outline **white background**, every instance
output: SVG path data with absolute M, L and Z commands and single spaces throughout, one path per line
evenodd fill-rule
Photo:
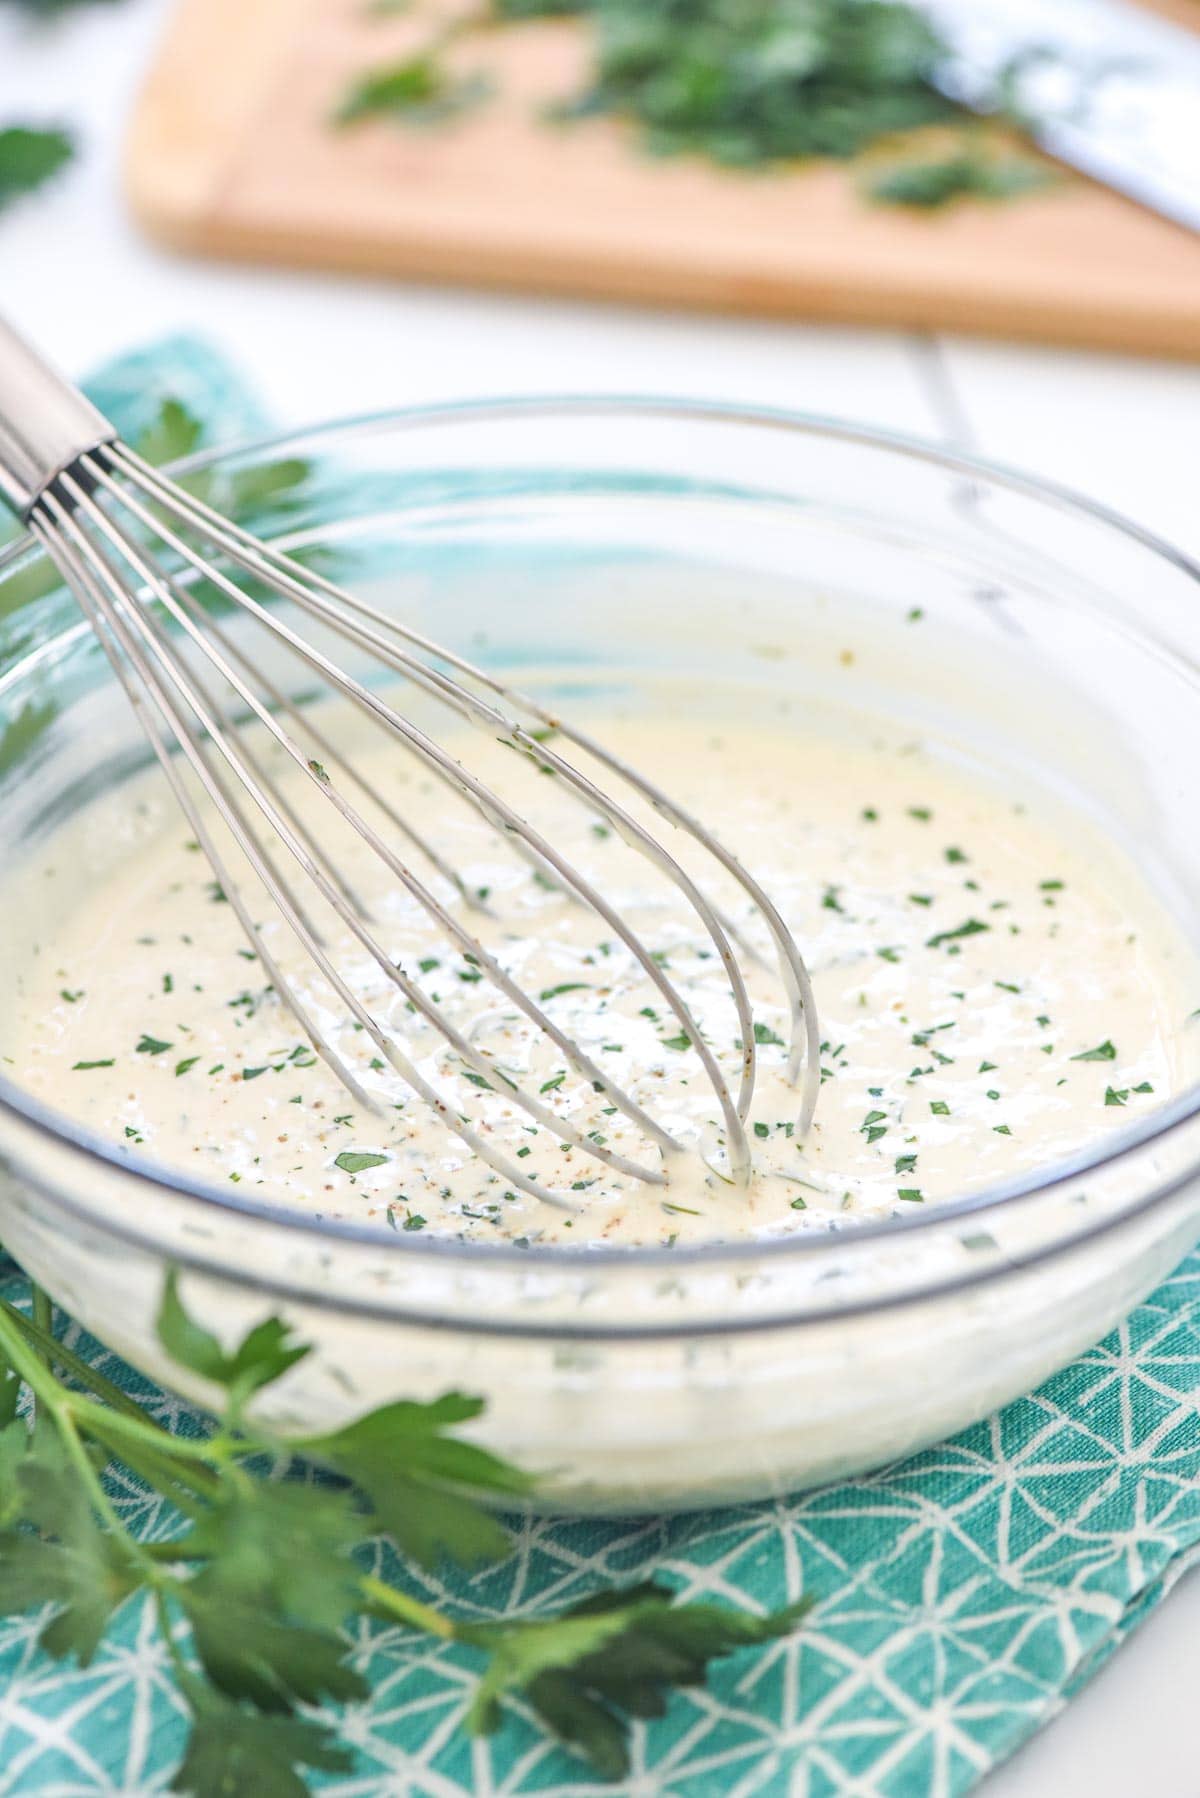
M 281 424 L 413 401 L 517 391 L 637 390 L 776 404 L 846 416 L 937 438 L 1059 478 L 1114 505 L 1200 554 L 1200 370 L 1182 366 L 902 334 L 697 318 L 184 262 L 143 243 L 121 208 L 121 125 L 165 14 L 165 0 L 132 0 L 85 9 L 52 27 L 35 28 L 0 2 L 0 122 L 70 120 L 82 133 L 83 159 L 55 189 L 0 221 L 0 308 L 73 372 L 170 330 L 205 330 L 235 356 Z M 1131 1798 L 1198 1798 L 1200 1771 L 1192 1723 L 1200 1658 L 1200 1579 L 1188 1581 L 1060 1719 L 985 1784 L 986 1798 Z

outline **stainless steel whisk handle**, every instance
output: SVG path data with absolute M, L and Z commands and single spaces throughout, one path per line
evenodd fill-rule
M 15 331 L 0 318 L 0 496 L 19 517 L 25 520 L 50 482 L 83 455 L 116 438 L 117 432 L 98 410 Z

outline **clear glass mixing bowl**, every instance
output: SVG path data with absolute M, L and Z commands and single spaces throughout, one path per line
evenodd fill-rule
M 1120 519 L 1054 488 L 923 445 L 813 418 L 663 402 L 580 399 L 470 405 L 361 419 L 183 464 L 219 504 L 249 508 L 267 534 L 338 569 L 437 637 L 487 662 L 574 667 L 583 687 L 618 669 L 738 682 L 763 699 L 834 693 L 1049 789 L 1087 814 L 1136 856 L 1190 941 L 1200 941 L 1200 571 L 1183 556 Z M 164 1383 L 206 1396 L 163 1358 L 152 1325 L 167 1263 L 183 1268 L 185 1295 L 232 1336 L 275 1309 L 317 1348 L 267 1399 L 278 1425 L 310 1427 L 395 1396 L 429 1397 L 453 1386 L 488 1400 L 478 1435 L 541 1475 L 544 1507 L 634 1511 L 747 1499 L 853 1473 L 937 1439 L 1030 1387 L 1094 1341 L 1154 1286 L 1200 1234 L 1200 1090 L 1183 1092 L 1090 1152 L 1018 1183 L 879 1225 L 685 1251 L 492 1247 L 328 1222 L 205 1188 L 124 1156 L 22 1095 L 0 1061 L 0 1238 L 57 1300 L 114 1349 Z M 0 853 L 11 868 L 67 816 L 147 762 L 139 732 L 74 606 L 19 543 L 0 558 Z M 12 916 L 0 947 L 0 1014 L 30 940 L 34 920 Z M 43 933 L 53 918 L 54 894 L 41 890 L 29 904 Z

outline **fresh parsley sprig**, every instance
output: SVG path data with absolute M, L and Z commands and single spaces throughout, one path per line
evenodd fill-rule
M 219 1419 L 204 1434 L 177 1435 L 53 1334 L 51 1306 L 38 1294 L 31 1315 L 0 1301 L 0 1611 L 48 1610 L 39 1642 L 54 1657 L 90 1662 L 117 1611 L 139 1594 L 152 1602 L 192 1729 L 171 1789 L 200 1798 L 304 1798 L 304 1771 L 347 1771 L 348 1759 L 329 1726 L 300 1708 L 361 1699 L 368 1688 L 349 1658 L 348 1624 L 361 1617 L 380 1619 L 479 1651 L 482 1675 L 464 1727 L 477 1734 L 499 1727 L 504 1698 L 518 1693 L 549 1730 L 611 1778 L 626 1771 L 628 1720 L 661 1715 L 673 1689 L 703 1682 L 711 1660 L 792 1630 L 804 1603 L 761 1618 L 703 1602 L 682 1604 L 658 1581 L 600 1593 L 554 1616 L 482 1622 L 457 1618 L 370 1571 L 369 1546 L 383 1534 L 417 1567 L 494 1562 L 508 1554 L 509 1534 L 483 1502 L 513 1506 L 533 1489 L 529 1477 L 457 1432 L 481 1414 L 482 1401 L 452 1392 L 431 1403 L 394 1401 L 332 1432 L 284 1439 L 256 1419 L 253 1400 L 311 1353 L 279 1318 L 268 1318 L 229 1350 L 185 1308 L 173 1273 L 166 1283 L 156 1328 L 171 1358 L 221 1394 Z M 169 1540 L 139 1542 L 113 1502 L 106 1474 L 133 1474 L 167 1501 L 179 1523 Z

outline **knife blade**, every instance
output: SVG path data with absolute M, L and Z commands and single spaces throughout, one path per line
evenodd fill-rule
M 1015 110 L 1031 137 L 1051 155 L 1187 227 L 1200 232 L 1200 35 L 1121 0 L 921 0 L 921 9 L 950 50 L 933 77 L 947 95 L 976 111 Z

